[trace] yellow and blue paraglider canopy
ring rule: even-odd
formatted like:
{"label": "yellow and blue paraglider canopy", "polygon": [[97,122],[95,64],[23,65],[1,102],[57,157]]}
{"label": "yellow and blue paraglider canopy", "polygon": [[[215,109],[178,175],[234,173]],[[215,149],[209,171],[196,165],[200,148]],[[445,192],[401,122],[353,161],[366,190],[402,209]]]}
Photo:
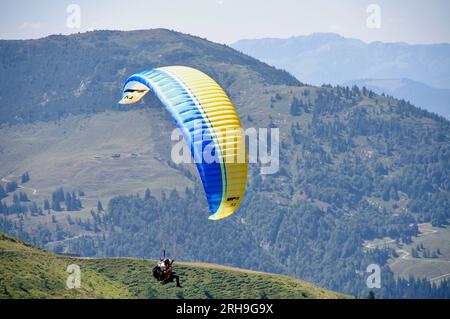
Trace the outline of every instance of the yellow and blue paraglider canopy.
{"label": "yellow and blue paraglider canopy", "polygon": [[[210,210],[210,220],[222,219],[234,213],[241,203],[245,189],[247,177],[247,162],[244,137],[240,120],[234,107],[225,92],[212,78],[200,71],[189,67],[179,66],[169,66],[137,73],[129,77],[124,85],[120,104],[131,104],[137,102],[149,91],[153,92],[161,101],[174,119],[190,148],[203,184]],[[204,160],[203,155],[206,148],[215,160]]]}

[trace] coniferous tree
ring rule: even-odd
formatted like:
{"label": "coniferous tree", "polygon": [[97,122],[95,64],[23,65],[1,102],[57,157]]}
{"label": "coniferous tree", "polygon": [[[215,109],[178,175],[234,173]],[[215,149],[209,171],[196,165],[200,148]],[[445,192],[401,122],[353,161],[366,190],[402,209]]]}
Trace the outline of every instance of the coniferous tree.
{"label": "coniferous tree", "polygon": [[99,212],[103,211],[103,207],[101,201],[99,200],[97,204],[97,211]]}
{"label": "coniferous tree", "polygon": [[372,290],[368,292],[370,293],[368,294],[367,299],[375,299],[375,294]]}
{"label": "coniferous tree", "polygon": [[301,110],[303,106],[303,102],[295,97],[294,97],[292,102],[291,105],[290,110],[290,114],[293,116],[300,116],[301,114]]}
{"label": "coniferous tree", "polygon": [[56,220],[55,222],[56,226],[55,228],[55,232],[56,240],[63,240],[65,236],[65,232],[63,228],[61,226]]}
{"label": "coniferous tree", "polygon": [[61,187],[52,193],[52,201],[56,201],[60,203],[64,201],[65,201],[65,197],[63,188]]}
{"label": "coniferous tree", "polygon": [[22,192],[19,193],[19,198],[21,202],[28,202],[29,200],[26,193]]}
{"label": "coniferous tree", "polygon": [[151,192],[149,188],[148,187],[145,191],[144,199],[146,200],[150,200],[151,198]]}
{"label": "coniferous tree", "polygon": [[44,210],[50,210],[51,207],[50,206],[49,200],[47,199],[45,199],[44,202]]}
{"label": "coniferous tree", "polygon": [[16,205],[20,205],[20,200],[19,196],[15,193],[13,196],[13,204]]}
{"label": "coniferous tree", "polygon": [[64,199],[66,208],[67,211],[71,211],[74,210],[73,203],[73,199],[70,193],[68,192],[67,192]]}
{"label": "coniferous tree", "polygon": [[59,212],[63,210],[61,206],[59,201],[55,200],[54,201],[53,199],[52,204],[51,206],[54,211]]}
{"label": "coniferous tree", "polygon": [[21,184],[24,184],[30,180],[29,174],[30,173],[26,172],[22,174],[21,179]]}
{"label": "coniferous tree", "polygon": [[9,192],[14,192],[18,187],[18,185],[16,181],[11,181],[6,184],[6,192],[11,193]]}
{"label": "coniferous tree", "polygon": [[7,197],[7,194],[5,190],[1,184],[0,186],[0,200]]}

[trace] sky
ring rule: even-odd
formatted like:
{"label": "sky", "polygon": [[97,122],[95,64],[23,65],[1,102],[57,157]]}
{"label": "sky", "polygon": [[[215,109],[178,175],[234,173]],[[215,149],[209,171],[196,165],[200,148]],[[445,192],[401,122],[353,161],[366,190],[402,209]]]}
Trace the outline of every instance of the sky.
{"label": "sky", "polygon": [[159,28],[166,28],[203,37],[215,42],[230,44],[241,39],[272,37],[284,38],[320,32],[334,32],[347,37],[357,38],[367,42],[373,41],[419,43],[424,44],[450,42],[450,0],[308,0],[144,0],[119,1],[115,0],[73,0],[69,1],[59,0],[16,0],[12,1],[0,0],[0,39],[23,39],[38,38],[53,34],[67,34],[99,29],[118,30],[129,30]]}

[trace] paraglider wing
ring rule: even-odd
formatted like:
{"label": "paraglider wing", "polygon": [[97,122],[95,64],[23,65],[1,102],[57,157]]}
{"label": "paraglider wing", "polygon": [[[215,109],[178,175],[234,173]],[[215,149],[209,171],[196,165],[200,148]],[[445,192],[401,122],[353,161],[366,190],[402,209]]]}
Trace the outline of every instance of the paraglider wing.
{"label": "paraglider wing", "polygon": [[[189,67],[179,66],[170,66],[137,73],[129,77],[125,83],[120,104],[131,104],[137,102],[149,91],[153,92],[161,101],[174,119],[190,148],[203,184],[210,210],[210,220],[216,220],[228,217],[237,209],[241,202],[244,194],[247,176],[247,161],[245,147],[245,141],[240,120],[231,102],[224,91],[212,78],[200,71]],[[204,159],[205,152],[212,155],[213,160]]]}

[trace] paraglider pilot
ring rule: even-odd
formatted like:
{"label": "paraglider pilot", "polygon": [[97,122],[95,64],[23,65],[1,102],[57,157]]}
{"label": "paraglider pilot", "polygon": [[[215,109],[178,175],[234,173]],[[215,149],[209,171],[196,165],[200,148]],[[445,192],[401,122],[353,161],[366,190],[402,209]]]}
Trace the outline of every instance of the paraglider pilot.
{"label": "paraglider pilot", "polygon": [[153,269],[153,276],[159,281],[163,284],[166,284],[175,280],[176,282],[177,287],[182,287],[180,284],[179,280],[179,276],[172,270],[172,266],[175,260],[173,260],[166,258],[161,258],[157,265]]}

